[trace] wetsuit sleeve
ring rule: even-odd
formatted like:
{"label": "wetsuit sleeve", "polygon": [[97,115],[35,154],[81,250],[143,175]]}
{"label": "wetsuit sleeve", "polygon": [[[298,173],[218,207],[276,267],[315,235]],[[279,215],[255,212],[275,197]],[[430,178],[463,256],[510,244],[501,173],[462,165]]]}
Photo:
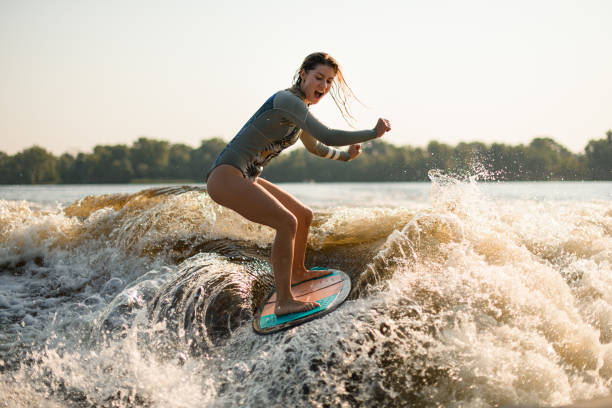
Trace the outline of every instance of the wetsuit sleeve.
{"label": "wetsuit sleeve", "polygon": [[312,135],[307,132],[303,130],[300,137],[304,145],[308,151],[316,155],[324,158],[328,158],[333,160],[350,161],[350,154],[347,152],[332,148],[321,143],[315,139]]}
{"label": "wetsuit sleeve", "polygon": [[374,129],[353,131],[349,131],[334,129],[330,129],[313,116],[304,102],[296,96],[287,91],[281,91],[276,95],[273,106],[277,109],[282,110],[293,123],[326,145],[331,146],[344,146],[364,142],[378,137]]}

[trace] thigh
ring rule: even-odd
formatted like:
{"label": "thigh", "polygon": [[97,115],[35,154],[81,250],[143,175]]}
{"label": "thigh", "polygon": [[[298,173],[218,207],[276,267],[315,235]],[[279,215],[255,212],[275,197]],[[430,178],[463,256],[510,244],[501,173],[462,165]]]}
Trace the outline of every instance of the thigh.
{"label": "thigh", "polygon": [[208,194],[217,203],[233,210],[249,220],[261,224],[277,229],[293,215],[274,195],[257,183],[244,178],[239,170],[229,165],[222,165],[215,168],[208,178],[207,185]]}
{"label": "thigh", "polygon": [[286,207],[291,212],[296,215],[304,216],[308,216],[308,214],[312,214],[311,210],[297,199],[277,186],[270,182],[266,180],[261,178],[257,178],[256,183],[263,187]]}

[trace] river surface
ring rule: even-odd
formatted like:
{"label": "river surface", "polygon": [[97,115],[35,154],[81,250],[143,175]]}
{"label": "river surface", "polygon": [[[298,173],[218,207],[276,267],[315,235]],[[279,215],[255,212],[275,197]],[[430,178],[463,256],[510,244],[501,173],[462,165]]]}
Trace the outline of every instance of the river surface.
{"label": "river surface", "polygon": [[252,314],[273,286],[269,257],[274,231],[252,223],[210,201],[203,185],[126,185],[0,186],[0,407],[270,407],[281,406],[353,407],[489,407],[519,405],[556,406],[612,394],[612,182],[479,182],[476,178],[460,180],[433,172],[429,183],[376,183],[280,184],[315,210],[308,243],[307,264],[341,268],[351,276],[353,289],[348,301],[328,316],[277,334],[260,337],[251,328]]}

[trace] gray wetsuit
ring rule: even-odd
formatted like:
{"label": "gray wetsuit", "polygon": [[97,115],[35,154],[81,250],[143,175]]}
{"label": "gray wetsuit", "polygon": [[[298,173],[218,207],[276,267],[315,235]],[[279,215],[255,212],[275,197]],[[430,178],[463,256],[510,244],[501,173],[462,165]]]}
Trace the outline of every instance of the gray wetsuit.
{"label": "gray wetsuit", "polygon": [[222,164],[229,164],[239,169],[246,178],[254,180],[260,175],[265,165],[283,150],[292,145],[300,138],[308,151],[319,156],[332,159],[346,161],[351,157],[347,152],[334,149],[327,146],[344,146],[362,142],[376,138],[376,133],[373,129],[369,130],[349,131],[330,129],[315,118],[310,112],[307,105],[298,97],[288,90],[282,90],[270,97],[248,121],[220,154],[207,175],[216,167]]}

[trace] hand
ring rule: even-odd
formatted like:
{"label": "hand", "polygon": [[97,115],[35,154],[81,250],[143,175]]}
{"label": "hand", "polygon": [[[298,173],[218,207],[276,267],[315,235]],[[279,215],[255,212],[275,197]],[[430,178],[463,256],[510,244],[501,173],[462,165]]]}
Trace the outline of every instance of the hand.
{"label": "hand", "polygon": [[387,119],[379,118],[377,123],[374,129],[377,135],[377,137],[381,137],[387,132],[391,130],[391,126],[389,121]]}
{"label": "hand", "polygon": [[349,146],[348,152],[350,156],[349,161],[352,160],[361,154],[361,145],[359,144],[354,144]]}

